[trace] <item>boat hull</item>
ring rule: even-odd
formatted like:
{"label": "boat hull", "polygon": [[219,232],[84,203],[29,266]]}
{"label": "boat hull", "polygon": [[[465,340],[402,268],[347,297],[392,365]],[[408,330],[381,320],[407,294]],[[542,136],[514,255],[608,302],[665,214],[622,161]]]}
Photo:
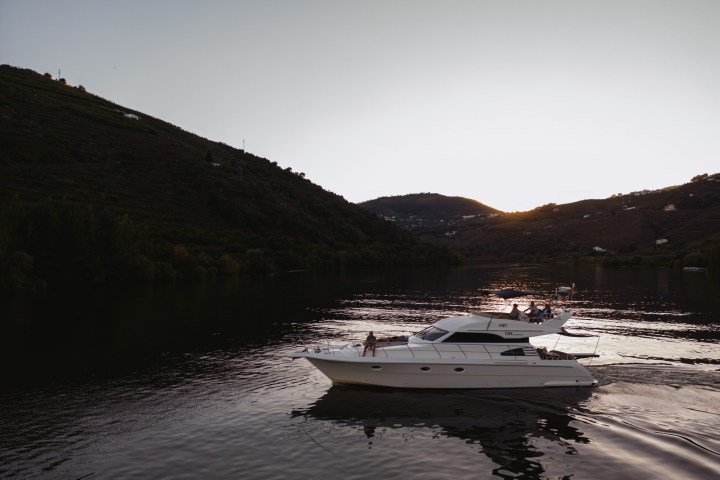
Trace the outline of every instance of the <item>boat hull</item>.
{"label": "boat hull", "polygon": [[359,359],[323,358],[308,355],[304,357],[309,361],[335,384],[346,384],[367,385],[402,388],[467,389],[500,388],[523,388],[569,386],[593,386],[597,383],[582,365],[573,360],[493,360],[478,362],[454,362],[450,361],[421,363],[417,362],[380,362],[365,358]]}

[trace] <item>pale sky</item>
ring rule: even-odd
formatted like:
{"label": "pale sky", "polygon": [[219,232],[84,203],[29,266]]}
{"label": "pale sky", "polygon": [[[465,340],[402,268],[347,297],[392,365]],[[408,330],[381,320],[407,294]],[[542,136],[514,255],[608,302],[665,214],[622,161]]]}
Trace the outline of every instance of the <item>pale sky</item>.
{"label": "pale sky", "polygon": [[720,5],[719,0],[461,0],[311,0],[213,1],[209,0],[0,0],[0,62],[62,77],[108,100],[162,119],[204,137],[246,150],[304,174],[308,179],[354,203],[390,195],[427,192],[471,198],[503,211],[523,211],[549,203],[564,203],[686,183],[695,175],[720,172]]}

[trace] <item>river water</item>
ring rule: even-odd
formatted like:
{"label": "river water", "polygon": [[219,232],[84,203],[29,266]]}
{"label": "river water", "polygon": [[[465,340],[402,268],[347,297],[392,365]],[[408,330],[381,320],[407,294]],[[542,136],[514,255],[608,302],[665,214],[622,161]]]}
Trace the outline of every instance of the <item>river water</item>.
{"label": "river water", "polygon": [[[1,323],[4,381],[0,393],[0,478],[82,479],[86,478],[139,479],[406,478],[421,479],[456,478],[551,479],[667,478],[720,479],[720,284],[703,272],[675,270],[610,270],[592,267],[556,266],[550,267],[465,268],[439,272],[402,272],[353,276],[325,276],[302,273],[246,279],[220,284],[69,293],[4,300],[7,313]],[[425,391],[334,386],[304,360],[291,360],[282,355],[301,348],[300,337],[307,342],[343,343],[363,338],[367,329],[383,335],[413,332],[444,316],[465,313],[472,308],[510,308],[505,301],[477,295],[478,289],[507,287],[548,290],[575,282],[580,294],[568,305],[575,313],[567,329],[598,336],[577,338],[546,336],[533,342],[572,351],[598,351],[588,367],[600,384],[594,388],[440,391]]]}

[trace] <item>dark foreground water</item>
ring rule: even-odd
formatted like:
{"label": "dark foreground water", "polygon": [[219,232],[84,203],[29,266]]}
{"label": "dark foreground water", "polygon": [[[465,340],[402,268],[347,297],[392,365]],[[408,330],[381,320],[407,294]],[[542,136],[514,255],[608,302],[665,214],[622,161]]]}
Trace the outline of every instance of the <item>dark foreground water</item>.
{"label": "dark foreground water", "polygon": [[[355,277],[315,277],[303,274],[189,288],[171,288],[7,300],[9,315],[2,319],[3,385],[0,395],[0,478],[78,479],[83,478],[173,479],[224,478],[509,478],[546,479],[667,478],[720,479],[720,287],[703,272],[552,268],[477,269]],[[550,289],[573,281],[580,291],[568,329],[599,335],[599,339],[543,337],[539,343],[575,351],[596,350],[601,356],[588,366],[601,385],[595,388],[446,391],[427,391],[334,386],[304,360],[289,360],[282,355],[299,348],[299,340],[336,343],[361,338],[368,329],[390,334],[412,332],[441,317],[477,307],[506,307],[503,301],[477,296],[477,288],[516,287]]]}

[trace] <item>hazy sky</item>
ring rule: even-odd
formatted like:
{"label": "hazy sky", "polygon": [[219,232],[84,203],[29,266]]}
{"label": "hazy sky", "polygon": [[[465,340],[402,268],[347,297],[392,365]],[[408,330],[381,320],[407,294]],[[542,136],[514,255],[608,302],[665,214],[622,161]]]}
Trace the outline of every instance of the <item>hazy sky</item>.
{"label": "hazy sky", "polygon": [[720,172],[720,0],[565,0],[432,1],[314,0],[203,1],[113,0],[0,0],[0,62],[62,77],[116,103],[162,119],[207,138],[241,148],[299,172],[323,187],[355,203],[381,196],[423,192],[469,197],[504,211],[527,210],[550,202],[563,203],[685,183],[698,174]]}

